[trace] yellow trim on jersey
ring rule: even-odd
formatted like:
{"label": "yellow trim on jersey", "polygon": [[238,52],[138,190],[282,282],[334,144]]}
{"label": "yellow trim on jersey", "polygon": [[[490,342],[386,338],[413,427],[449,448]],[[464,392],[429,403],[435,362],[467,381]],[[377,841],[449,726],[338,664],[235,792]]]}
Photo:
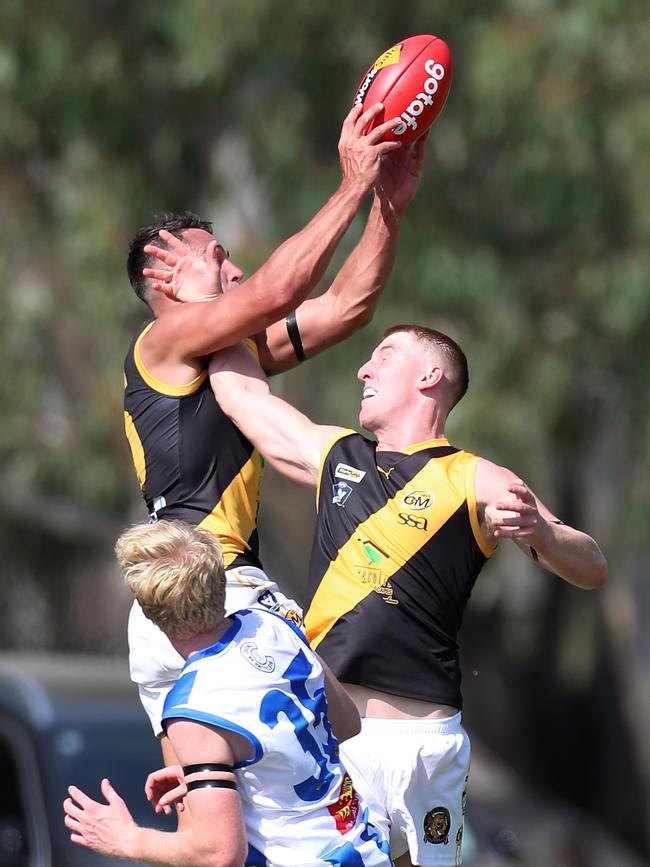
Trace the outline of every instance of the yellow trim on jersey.
{"label": "yellow trim on jersey", "polygon": [[255,339],[253,338],[244,338],[242,341],[244,345],[255,358],[259,363],[259,348]]}
{"label": "yellow trim on jersey", "polygon": [[476,456],[472,456],[467,465],[466,470],[466,477],[465,492],[468,505],[471,528],[476,541],[483,554],[488,558],[496,551],[498,544],[491,546],[482,531],[478,517],[476,501],[475,484],[476,469],[480,458]]}
{"label": "yellow trim on jersey", "polygon": [[449,443],[446,437],[439,437],[412,444],[406,447],[394,450],[402,454],[414,454],[425,449],[445,446],[449,446]]}
{"label": "yellow trim on jersey", "polygon": [[[336,559],[331,563],[321,581],[311,603],[305,620],[306,634],[311,646],[315,649],[341,617],[352,610],[376,588],[373,584],[364,580],[364,572],[371,572],[371,566],[362,562],[362,540],[369,540],[382,553],[381,576],[384,587],[392,576],[406,565],[413,556],[437,533],[456,511],[464,498],[464,482],[455,471],[447,476],[448,484],[444,489],[440,483],[432,492],[435,508],[433,516],[426,515],[429,522],[426,533],[415,527],[401,527],[399,533],[385,533],[390,520],[391,506],[396,505],[399,512],[399,501],[408,490],[427,490],[431,488],[430,466],[428,461],[387,503],[358,526],[351,538],[339,549]],[[449,469],[456,470],[452,463]]]}
{"label": "yellow trim on jersey", "polygon": [[146,480],[146,466],[143,446],[134,424],[132,417],[126,410],[124,413],[124,419],[126,436],[131,450],[134,467],[136,472],[139,485],[143,490]]}
{"label": "yellow trim on jersey", "polygon": [[140,351],[140,342],[154,324],[153,321],[146,326],[138,337],[134,346],[134,362],[138,371],[148,386],[158,393],[174,397],[178,397],[190,394],[196,391],[206,378],[208,373],[206,369],[202,371],[190,382],[184,385],[171,385],[163,382],[154,377],[147,369],[142,359]]}
{"label": "yellow trim on jersey", "polygon": [[[249,459],[225,490],[212,511],[198,524],[199,528],[206,530],[219,539],[223,550],[225,569],[244,551],[251,550],[248,541],[255,530],[259,495],[259,489],[262,473],[262,459],[258,452],[254,451]],[[257,496],[251,497],[252,491]]]}
{"label": "yellow trim on jersey", "polygon": [[322,475],[326,459],[336,442],[348,435],[358,433],[352,429],[342,428],[335,434],[331,438],[327,443],[321,454],[318,476],[316,484],[316,509],[318,513],[318,504]]}

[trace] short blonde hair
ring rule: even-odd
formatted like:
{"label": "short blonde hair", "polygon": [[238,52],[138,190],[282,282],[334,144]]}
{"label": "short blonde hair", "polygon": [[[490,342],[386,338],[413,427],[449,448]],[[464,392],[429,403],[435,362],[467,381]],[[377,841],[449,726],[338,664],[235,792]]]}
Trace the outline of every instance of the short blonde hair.
{"label": "short blonde hair", "polygon": [[177,520],[162,520],[155,523],[136,525],[125,531],[116,542],[115,551],[125,582],[140,604],[145,615],[172,639],[188,638],[215,628],[224,619],[225,581],[222,550],[216,538],[210,534]]}

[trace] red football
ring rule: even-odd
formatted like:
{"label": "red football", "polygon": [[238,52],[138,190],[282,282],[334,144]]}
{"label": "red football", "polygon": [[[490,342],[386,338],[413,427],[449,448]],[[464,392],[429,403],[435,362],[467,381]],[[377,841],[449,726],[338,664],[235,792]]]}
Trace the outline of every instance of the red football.
{"label": "red football", "polygon": [[354,100],[355,105],[360,104],[366,108],[378,102],[384,103],[384,110],[373,121],[369,129],[393,117],[400,116],[404,122],[385,136],[385,140],[397,140],[406,145],[419,137],[429,128],[441,111],[446,101],[452,78],[452,64],[450,50],[443,40],[433,35],[416,35],[398,42],[382,54],[367,71],[361,81]]}

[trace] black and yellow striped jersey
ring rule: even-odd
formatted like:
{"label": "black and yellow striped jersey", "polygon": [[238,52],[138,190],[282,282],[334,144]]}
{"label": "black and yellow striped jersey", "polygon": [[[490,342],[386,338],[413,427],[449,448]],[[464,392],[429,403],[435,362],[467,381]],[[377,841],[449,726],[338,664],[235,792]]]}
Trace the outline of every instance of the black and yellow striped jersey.
{"label": "black and yellow striped jersey", "polygon": [[309,573],[309,606],[305,621],[308,640],[343,682],[358,684],[387,693],[461,708],[461,678],[457,640],[463,613],[481,568],[493,551],[481,532],[476,510],[474,479],[478,456],[452,447],[444,437],[420,443],[399,452],[376,451],[376,443],[352,431],[340,432],[324,455],[318,486],[318,515]]}
{"label": "black and yellow striped jersey", "polygon": [[[257,517],[262,471],[262,460],[259,454],[220,409],[211,390],[206,370],[185,386],[171,386],[159,381],[146,370],[140,354],[140,340],[154,322],[148,322],[136,335],[127,354],[124,367],[125,379],[124,409],[126,433],[139,483],[150,514],[157,518],[176,518],[205,529],[215,535],[222,544],[226,568],[246,565],[259,567]],[[248,339],[248,348],[257,355],[256,343]]]}

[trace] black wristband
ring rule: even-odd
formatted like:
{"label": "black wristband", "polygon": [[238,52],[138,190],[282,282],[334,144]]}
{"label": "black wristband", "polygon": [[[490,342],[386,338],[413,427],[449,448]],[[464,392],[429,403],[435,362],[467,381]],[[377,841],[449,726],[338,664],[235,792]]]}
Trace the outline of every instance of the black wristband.
{"label": "black wristband", "polygon": [[185,776],[187,776],[195,773],[216,771],[233,772],[234,770],[233,766],[215,763],[200,763],[196,764],[192,764],[182,767]]}
{"label": "black wristband", "polygon": [[201,788],[223,788],[237,790],[237,785],[235,782],[227,780],[218,780],[211,779],[207,780],[196,780],[187,784],[187,788],[188,792]]}
{"label": "black wristband", "polygon": [[287,332],[293,347],[297,360],[302,363],[306,360],[301,338],[296,319],[296,311],[292,311],[285,319]]}

